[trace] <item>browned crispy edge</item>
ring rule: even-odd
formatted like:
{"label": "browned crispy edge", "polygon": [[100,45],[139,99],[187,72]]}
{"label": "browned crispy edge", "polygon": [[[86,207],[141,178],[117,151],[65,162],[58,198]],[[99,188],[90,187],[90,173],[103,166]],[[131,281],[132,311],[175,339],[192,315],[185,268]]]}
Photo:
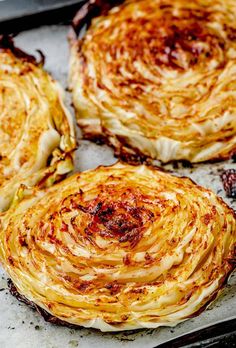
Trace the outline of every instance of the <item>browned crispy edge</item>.
{"label": "browned crispy edge", "polygon": [[[10,293],[19,301],[28,305],[31,309],[35,310],[43,317],[45,321],[50,323],[75,329],[82,328],[81,326],[69,323],[58,318],[49,313],[45,310],[40,307],[33,302],[29,300],[23,295],[20,294],[11,279],[8,279],[8,285]],[[188,319],[193,318],[201,314],[218,296],[222,292],[224,288],[227,284],[230,277],[236,268],[236,244],[234,250],[231,257],[224,260],[230,265],[230,268],[226,275],[222,278],[221,283],[217,289],[209,297],[205,304],[194,313],[182,319]],[[232,208],[226,204],[222,198],[217,196],[218,201],[231,211],[236,219],[236,211]],[[195,185],[200,187],[195,181],[188,177],[182,175],[181,179],[187,179]],[[148,165],[155,170],[159,170],[163,172],[167,172],[163,168],[152,165]],[[96,168],[102,167],[102,164]],[[114,163],[111,167],[115,165]]]}
{"label": "browned crispy edge", "polygon": [[40,307],[31,301],[30,301],[24,296],[19,293],[11,279],[8,279],[8,285],[9,291],[11,294],[13,296],[19,301],[25,304],[31,308],[32,309],[37,311],[44,319],[47,322],[61,326],[66,326],[70,328],[80,328],[80,326],[71,324],[58,318],[57,318],[49,313],[45,310]]}
{"label": "browned crispy edge", "polygon": [[[10,51],[15,57],[20,59],[24,62],[30,63],[38,67],[43,68],[43,66],[45,62],[45,56],[41,50],[35,50],[37,51],[39,55],[39,59],[37,60],[36,56],[31,55],[26,52],[15,46],[14,39],[14,35],[2,34],[4,35],[0,35],[0,55],[2,51],[3,52],[8,52]],[[64,160],[69,157],[70,157],[71,161],[74,162],[73,157],[74,152],[78,146],[78,144],[77,144],[74,149],[68,152],[63,152],[59,160]],[[37,184],[36,186],[40,188],[44,188],[45,186],[45,182],[52,174],[53,173],[49,171]],[[65,174],[57,175],[58,179],[57,181],[59,181],[63,179],[67,176],[68,173]],[[52,156],[50,156],[47,161],[47,165],[46,168],[53,166],[54,165],[51,165]]]}
{"label": "browned crispy edge", "polygon": [[119,139],[119,146],[115,146],[111,141],[109,135],[107,135],[105,130],[103,130],[101,134],[96,134],[92,135],[92,134],[85,133],[81,127],[82,132],[84,140],[88,140],[93,142],[99,145],[101,145],[105,144],[113,148],[115,157],[119,159],[121,161],[130,164],[135,165],[144,164],[151,165],[153,160],[152,158],[147,156],[143,154],[140,150],[129,147],[128,148],[125,144],[124,147]]}
{"label": "browned crispy edge", "polygon": [[[45,321],[50,323],[54,325],[62,326],[74,329],[79,329],[83,328],[82,326],[76,325],[62,320],[56,317],[49,313],[45,310],[40,307],[33,302],[29,300],[23,295],[20,294],[11,279],[8,279],[8,286],[10,294],[16,298],[19,301],[25,304],[32,309],[37,311],[43,318]],[[205,311],[210,304],[216,300],[218,296],[223,290],[227,284],[230,276],[234,270],[235,268],[236,262],[236,258],[230,260],[226,260],[231,264],[231,268],[229,272],[227,274],[222,280],[221,284],[217,290],[212,294],[204,305],[194,313],[184,318],[185,320],[193,318],[200,315],[203,311]],[[136,331],[140,329],[135,330]]]}
{"label": "browned crispy edge", "polygon": [[[121,160],[126,162],[130,164],[139,164],[143,163],[150,164],[156,159],[143,153],[139,150],[135,148],[128,144],[125,140],[120,137],[110,134],[112,135],[107,134],[106,130],[104,128],[102,134],[96,134],[86,133],[85,129],[79,125],[82,130],[83,138],[89,140],[98,144],[106,144],[112,147],[115,152],[115,156]],[[70,31],[69,38],[70,42],[76,41],[80,31],[83,27],[85,25],[89,27],[93,18],[102,15],[106,15],[109,10],[114,6],[122,4],[125,0],[88,0],[79,10],[76,14],[72,22],[73,31]],[[235,148],[228,152],[221,155],[216,156],[211,159],[196,163],[214,163],[225,160],[229,159],[236,155],[236,145]],[[172,160],[168,162],[162,164],[175,163],[184,163],[185,166],[192,167],[192,162],[187,160]],[[110,138],[114,138],[120,144],[116,147],[110,140]]]}
{"label": "browned crispy edge", "polygon": [[[129,145],[125,139],[120,136],[110,134],[104,127],[101,134],[96,133],[94,134],[86,132],[81,125],[77,123],[82,132],[83,139],[88,140],[100,145],[105,144],[113,148],[115,156],[119,159],[129,164],[146,164],[150,165],[153,161],[158,160],[162,165],[166,165],[170,163],[174,165],[178,163],[182,163],[184,167],[192,168],[194,164],[209,163],[215,163],[230,159],[236,157],[236,147],[230,151],[221,155],[217,155],[217,156],[205,161],[199,162],[193,162],[186,160],[171,160],[167,162],[163,162],[157,158],[153,158],[150,156],[143,153],[138,149]],[[111,139],[115,139],[117,146],[112,143]],[[78,118],[76,116],[77,120],[78,122]]]}
{"label": "browned crispy edge", "polygon": [[79,10],[72,21],[72,27],[74,31],[74,37],[75,39],[78,35],[83,26],[85,25],[89,27],[93,18],[98,16],[101,15],[106,15],[107,12],[113,7],[122,3],[125,0],[88,0]]}
{"label": "browned crispy edge", "polygon": [[3,34],[5,35],[0,35],[0,52],[7,50],[9,50],[18,58],[36,65],[43,66],[45,61],[45,57],[41,50],[37,50],[38,54],[39,52],[40,57],[38,61],[37,60],[34,56],[27,53],[15,46],[14,42],[13,35],[7,35]]}

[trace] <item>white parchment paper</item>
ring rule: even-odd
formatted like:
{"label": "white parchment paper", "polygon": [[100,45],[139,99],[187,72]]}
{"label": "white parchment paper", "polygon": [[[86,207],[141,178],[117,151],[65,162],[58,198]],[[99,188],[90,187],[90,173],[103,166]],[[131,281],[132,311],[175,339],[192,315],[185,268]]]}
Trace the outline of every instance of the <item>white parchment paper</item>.
{"label": "white parchment paper", "polygon": [[[232,276],[229,284],[219,299],[208,309],[198,317],[187,321],[174,328],[162,328],[154,330],[143,330],[136,332],[130,332],[109,334],[87,329],[71,329],[64,327],[59,327],[45,322],[38,314],[19,302],[8,293],[5,273],[0,269],[0,348],[71,348],[75,347],[86,348],[111,348],[122,347],[129,348],[154,347],[173,338],[228,319],[236,318],[236,275]],[[36,49],[40,49],[46,54],[46,61],[45,68],[67,88],[68,60],[69,53],[67,40],[68,26],[47,26],[21,33],[15,40],[17,45],[30,53],[34,54]],[[221,163],[197,165],[192,168],[184,168],[179,165],[179,169],[167,164],[164,168],[172,170],[179,175],[189,176],[198,183],[205,187],[210,188],[225,199],[223,187],[219,175],[222,170],[228,168],[236,168],[236,164],[231,161]],[[98,146],[86,141],[80,141],[80,146],[76,153],[76,169],[80,171],[95,167],[101,164],[111,164],[116,161],[112,150],[106,146]],[[236,209],[236,200],[225,200]],[[70,105],[70,96],[67,92],[68,105]]]}

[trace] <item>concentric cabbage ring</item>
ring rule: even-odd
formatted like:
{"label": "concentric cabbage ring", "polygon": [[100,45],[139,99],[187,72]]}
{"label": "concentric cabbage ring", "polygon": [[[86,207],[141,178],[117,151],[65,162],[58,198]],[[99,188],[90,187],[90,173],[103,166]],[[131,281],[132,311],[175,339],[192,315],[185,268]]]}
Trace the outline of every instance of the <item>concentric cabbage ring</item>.
{"label": "concentric cabbage ring", "polygon": [[29,197],[13,205],[1,218],[0,249],[0,258],[4,267],[15,285],[19,293],[54,316],[66,322],[107,331],[124,330],[142,328],[154,328],[164,325],[172,326],[200,312],[214,299],[222,288],[233,269],[233,261],[235,257],[236,227],[235,213],[223,201],[210,191],[197,185],[187,178],[179,178],[147,166],[132,166],[118,163],[110,167],[102,167],[75,175],[44,191],[24,192]]}
{"label": "concentric cabbage ring", "polygon": [[0,211],[7,209],[20,183],[28,185],[50,185],[58,178],[70,171],[73,166],[71,152],[75,147],[75,138],[73,122],[71,116],[64,106],[62,89],[56,81],[46,72],[42,68],[33,57],[26,54],[16,48],[10,38],[0,37]]}
{"label": "concentric cabbage ring", "polygon": [[173,160],[185,160],[196,162],[228,158],[236,149],[236,2],[232,0],[128,0],[123,4],[113,8],[108,14],[95,18],[82,39],[72,41],[71,54],[71,69],[70,78],[73,91],[73,100],[77,113],[78,124],[82,127],[85,136],[91,139],[104,138],[115,147],[117,153],[123,156],[136,153],[166,162]]}

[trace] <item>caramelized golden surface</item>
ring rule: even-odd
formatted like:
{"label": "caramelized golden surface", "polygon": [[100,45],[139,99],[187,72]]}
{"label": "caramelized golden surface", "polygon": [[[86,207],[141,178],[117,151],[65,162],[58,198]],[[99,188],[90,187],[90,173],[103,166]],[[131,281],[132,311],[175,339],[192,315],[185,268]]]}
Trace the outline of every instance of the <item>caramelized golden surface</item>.
{"label": "caramelized golden surface", "polygon": [[179,178],[147,166],[132,166],[118,163],[110,167],[102,167],[75,175],[48,189],[40,191],[35,189],[30,192],[23,187],[11,208],[1,216],[0,251],[0,259],[5,269],[21,294],[58,318],[73,324],[97,328],[103,331],[111,331],[144,328],[153,328],[164,325],[172,326],[201,312],[217,295],[222,288],[233,269],[236,237],[235,214],[223,201],[210,191],[195,184],[188,178]]}
{"label": "caramelized golden surface", "polygon": [[78,122],[87,138],[95,138],[104,137],[116,148],[117,152],[139,153],[165,162],[182,159],[196,162],[227,158],[236,148],[236,104],[235,100],[236,78],[236,2],[232,0],[195,0],[191,1],[177,0],[128,0],[123,4],[114,8],[106,15],[94,19],[83,39],[73,43],[71,50],[71,83]]}
{"label": "caramelized golden surface", "polygon": [[50,185],[59,177],[72,169],[72,163],[71,152],[75,147],[75,139],[74,128],[71,116],[63,103],[63,96],[61,88],[55,80],[38,65],[32,60],[15,55],[10,49],[0,48],[0,211],[5,210],[10,203],[15,192],[21,183],[28,185],[43,184]]}

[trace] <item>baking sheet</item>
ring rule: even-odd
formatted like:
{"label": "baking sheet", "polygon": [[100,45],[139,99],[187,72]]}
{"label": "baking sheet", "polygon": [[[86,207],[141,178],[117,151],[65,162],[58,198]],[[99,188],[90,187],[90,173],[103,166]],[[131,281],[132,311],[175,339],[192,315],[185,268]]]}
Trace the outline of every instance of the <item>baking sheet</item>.
{"label": "baking sheet", "polygon": [[[86,348],[111,348],[122,347],[129,348],[133,347],[138,348],[144,347],[149,348],[154,347],[169,340],[191,332],[228,319],[236,318],[236,273],[231,277],[230,282],[219,299],[198,317],[187,321],[174,328],[166,328],[143,330],[137,332],[113,333],[102,333],[94,330],[84,329],[71,329],[64,327],[59,327],[45,322],[38,314],[19,302],[8,293],[6,281],[7,277],[0,267],[0,301],[1,305],[0,320],[0,348],[16,348],[71,348],[75,347]],[[40,49],[46,54],[46,61],[45,68],[67,88],[68,50],[67,38],[68,26],[46,26],[21,33],[16,39],[16,45],[31,53],[35,53],[35,49]],[[189,176],[198,183],[205,187],[210,188],[225,199],[232,207],[236,209],[236,202],[231,199],[226,199],[219,175],[223,169],[236,168],[236,164],[231,161],[215,164],[194,165],[194,168],[184,168],[181,164],[177,169],[170,165],[165,165],[166,169],[172,170],[179,175]],[[86,141],[81,141],[80,146],[76,153],[76,168],[80,171],[95,167],[101,164],[111,164],[116,161],[110,148],[106,146],[98,146]],[[70,106],[70,96],[67,92],[67,101]]]}

